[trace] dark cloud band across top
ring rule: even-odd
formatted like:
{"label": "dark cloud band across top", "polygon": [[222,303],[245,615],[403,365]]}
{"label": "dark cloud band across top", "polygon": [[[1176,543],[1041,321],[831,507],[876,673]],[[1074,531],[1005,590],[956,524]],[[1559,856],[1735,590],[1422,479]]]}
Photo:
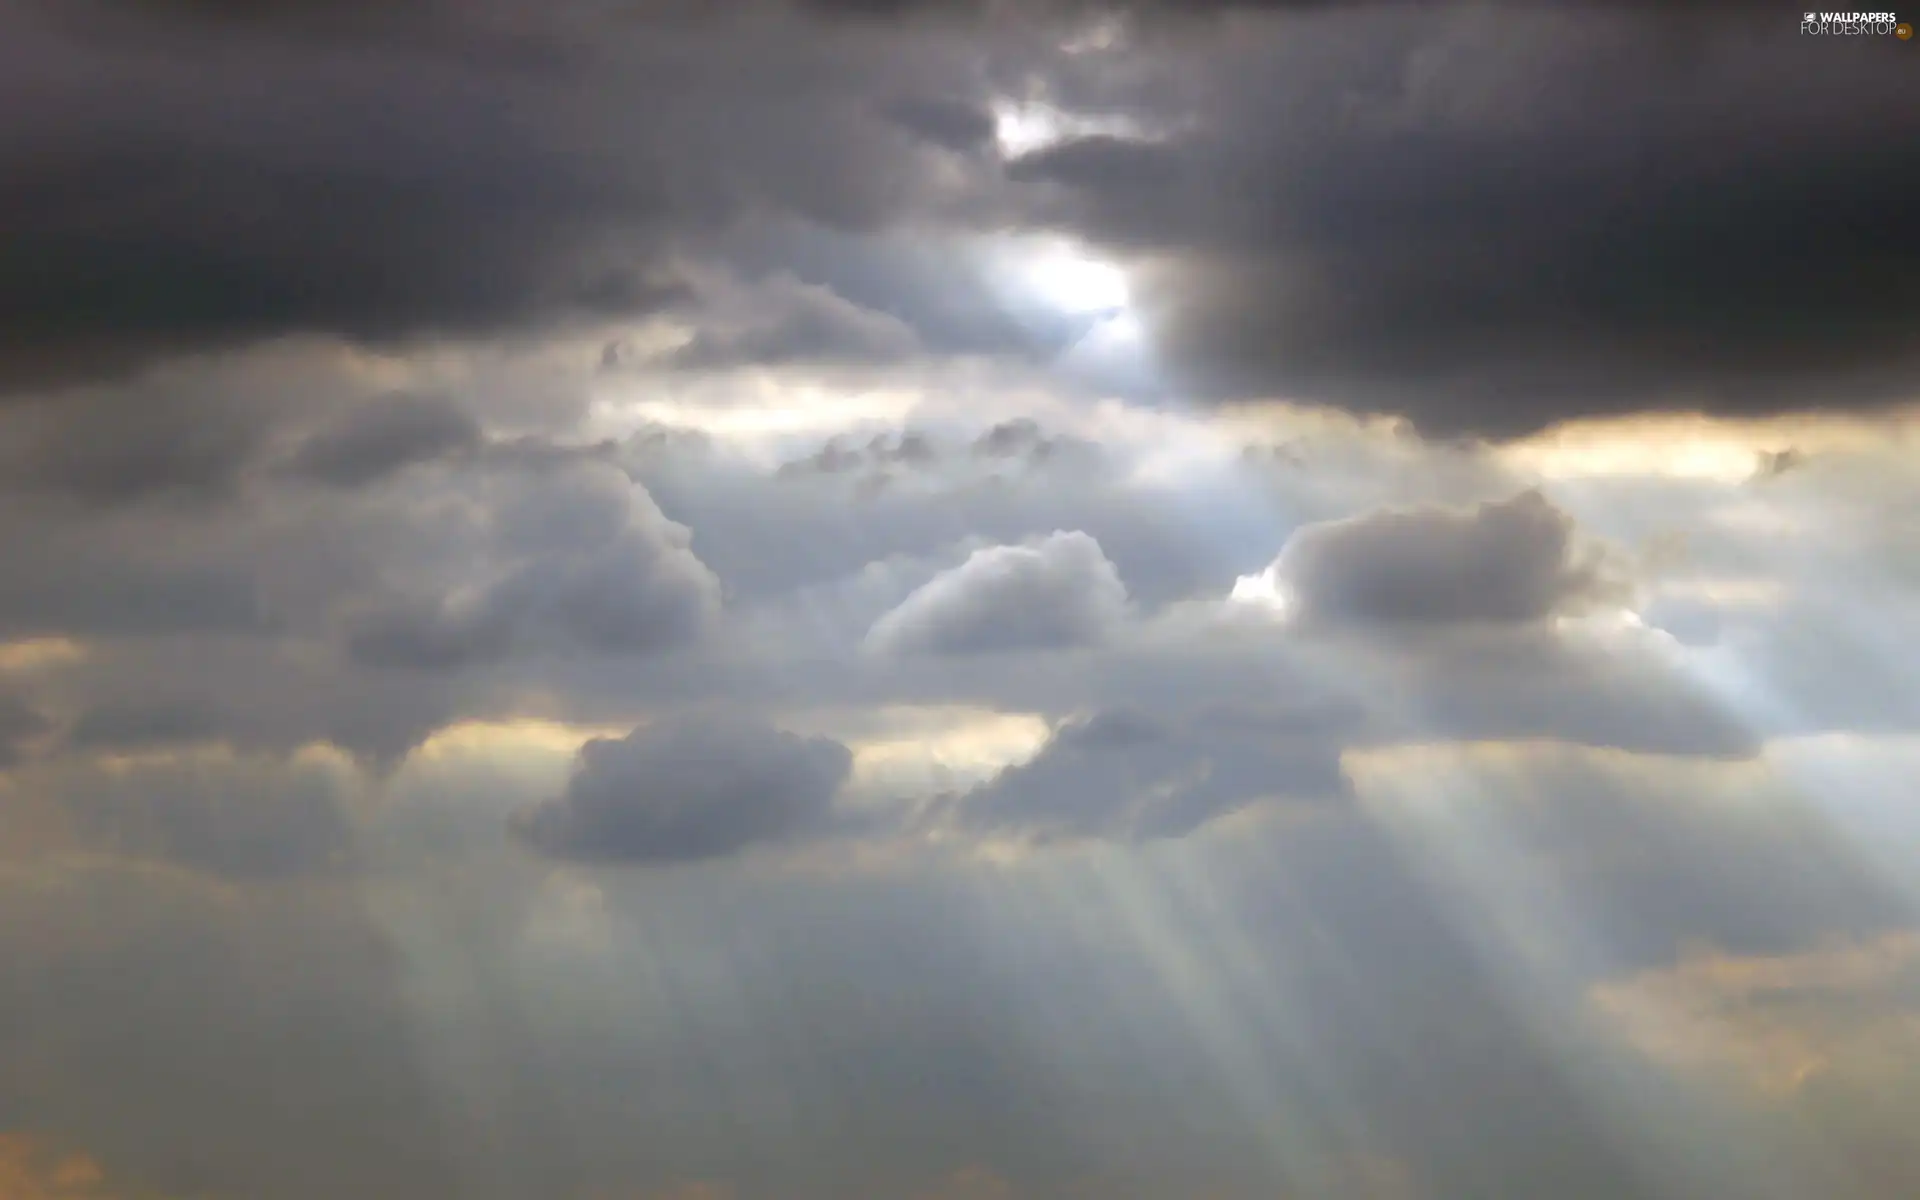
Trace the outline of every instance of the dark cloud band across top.
{"label": "dark cloud band across top", "polygon": [[[680,365],[703,369],[848,360],[895,368],[921,354],[1022,353],[1017,322],[974,313],[963,336],[941,314],[981,306],[928,298],[967,290],[965,267],[882,253],[861,267],[821,265],[805,231],[997,234],[1051,228],[1130,260],[1164,377],[1142,386],[1188,400],[1292,399],[1408,416],[1428,432],[1513,436],[1571,417],[1686,408],[1736,414],[1906,403],[1920,377],[1920,261],[1901,229],[1920,190],[1920,91],[1903,42],[1801,37],[1794,16],[1726,6],[1208,4],[1171,23],[1149,20],[1096,55],[1048,48],[1094,10],[899,3],[735,5],[699,16],[657,3],[611,12],[582,5],[251,6],[187,3],[0,8],[0,225],[0,389],[15,391],[297,333],[372,342],[517,333],[688,309],[693,292],[678,268],[691,253],[785,274],[796,305],[696,339]],[[1153,134],[1072,135],[1006,162],[993,148],[992,104],[1037,90],[1058,110],[1121,118]],[[750,242],[773,219],[798,232]]]}

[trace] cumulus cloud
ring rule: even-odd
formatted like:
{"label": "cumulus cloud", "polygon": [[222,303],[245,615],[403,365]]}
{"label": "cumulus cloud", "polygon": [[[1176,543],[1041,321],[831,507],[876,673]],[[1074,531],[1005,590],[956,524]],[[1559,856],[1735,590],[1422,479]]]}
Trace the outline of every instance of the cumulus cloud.
{"label": "cumulus cloud", "polygon": [[1125,585],[1097,541],[1082,532],[1058,532],[1025,544],[996,546],[974,551],[965,562],[928,582],[875,622],[866,640],[870,648],[882,654],[971,655],[1095,645],[1126,620],[1130,605]]}
{"label": "cumulus cloud", "polygon": [[1432,507],[1384,510],[1302,528],[1259,579],[1295,605],[1300,616],[1307,621],[1413,624],[1475,623],[1522,624],[1569,612],[1619,593],[1602,560],[1576,542],[1574,520],[1535,490],[1461,510]]}
{"label": "cumulus cloud", "polygon": [[587,862],[669,863],[725,857],[757,843],[788,839],[823,825],[853,762],[848,748],[827,738],[803,738],[766,725],[743,720],[683,718],[643,727],[620,739],[594,739],[583,747],[574,773],[562,795],[517,814],[513,827],[527,844],[549,855]]}
{"label": "cumulus cloud", "polygon": [[368,664],[437,670],[493,661],[521,646],[621,655],[656,651],[690,640],[707,627],[720,602],[719,582],[692,550],[689,530],[665,517],[648,493],[605,464],[576,463],[567,473],[522,483],[501,497],[480,534],[491,556],[492,574],[479,580],[424,580],[358,614],[350,627],[348,647],[354,659]]}

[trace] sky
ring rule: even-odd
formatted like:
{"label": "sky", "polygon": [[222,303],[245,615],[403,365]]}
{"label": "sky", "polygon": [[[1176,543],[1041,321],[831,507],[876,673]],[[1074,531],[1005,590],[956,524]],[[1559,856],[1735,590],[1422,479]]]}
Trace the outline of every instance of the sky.
{"label": "sky", "polygon": [[1920,47],[1884,33],[1803,33],[1800,13],[1751,3],[1257,3],[1250,0],[0,0],[0,1200],[1800,1200],[1920,1195],[1920,268]]}

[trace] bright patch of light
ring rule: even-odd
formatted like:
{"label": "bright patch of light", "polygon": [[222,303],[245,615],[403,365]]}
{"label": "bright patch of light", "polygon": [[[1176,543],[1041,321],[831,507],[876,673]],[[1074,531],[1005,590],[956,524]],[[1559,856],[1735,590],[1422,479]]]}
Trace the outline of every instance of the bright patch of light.
{"label": "bright patch of light", "polygon": [[1745,483],[1762,473],[1765,455],[1789,451],[1815,457],[1834,453],[1873,452],[1887,445],[1889,428],[1869,422],[1810,418],[1743,421],[1686,414],[1581,421],[1556,428],[1504,447],[1499,454],[1515,466],[1553,480],[1647,476],[1733,484]]}
{"label": "bright patch of light", "polygon": [[1071,314],[1093,314],[1123,309],[1130,301],[1126,274],[1115,265],[1090,256],[1066,246],[1054,246],[1036,252],[1022,267],[1023,283],[1032,294],[1056,310]]}
{"label": "bright patch of light", "polygon": [[1142,137],[1145,133],[1136,122],[1115,116],[1094,116],[1070,113],[1040,101],[1005,101],[994,106],[996,146],[1004,159],[1013,159],[1038,152],[1060,143],[1089,136]]}
{"label": "bright patch of light", "polygon": [[82,644],[64,637],[51,637],[0,643],[0,673],[27,673],[77,663],[87,657],[87,648]]}
{"label": "bright patch of light", "polygon": [[584,431],[587,438],[622,438],[650,424],[695,431],[717,438],[749,444],[759,440],[826,435],[865,423],[899,424],[924,400],[920,390],[904,386],[857,388],[835,387],[780,378],[768,371],[743,377],[684,386],[662,396],[660,387],[643,390],[625,383],[603,388],[597,396]]}
{"label": "bright patch of light", "polygon": [[931,795],[940,791],[973,786],[984,782],[1003,769],[1025,762],[1040,751],[1052,729],[1044,718],[1033,714],[964,712],[952,714],[935,713],[923,729],[864,739],[853,743],[855,782],[894,797]]}
{"label": "bright patch of light", "polygon": [[1279,580],[1275,570],[1270,567],[1256,574],[1238,577],[1228,597],[1233,603],[1263,608],[1282,616],[1289,611],[1292,603],[1290,595]]}

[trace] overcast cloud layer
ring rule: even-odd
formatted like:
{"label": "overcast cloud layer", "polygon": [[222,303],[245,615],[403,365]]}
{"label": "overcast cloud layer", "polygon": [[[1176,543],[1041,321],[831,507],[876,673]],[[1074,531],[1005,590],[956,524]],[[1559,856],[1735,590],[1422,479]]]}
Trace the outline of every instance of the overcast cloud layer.
{"label": "overcast cloud layer", "polygon": [[1901,227],[1920,202],[1920,50],[1891,36],[1823,37],[1747,4],[897,3],[0,1],[0,1200],[547,1200],[1379,1200],[1898,1197],[1920,1194],[1920,818],[1920,449],[1920,253]]}

